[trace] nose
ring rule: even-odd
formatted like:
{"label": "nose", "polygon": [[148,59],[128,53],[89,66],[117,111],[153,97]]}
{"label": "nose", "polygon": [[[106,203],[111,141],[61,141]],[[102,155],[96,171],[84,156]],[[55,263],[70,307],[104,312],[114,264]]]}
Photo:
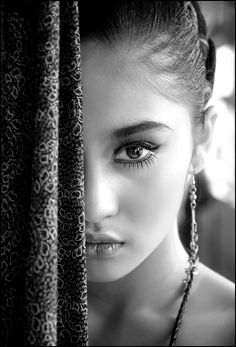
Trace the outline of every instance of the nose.
{"label": "nose", "polygon": [[106,169],[101,167],[98,163],[97,165],[86,165],[85,170],[85,218],[87,223],[95,224],[99,223],[105,219],[112,217],[116,215],[118,211],[118,201],[116,193],[116,188],[113,180],[111,176]]}

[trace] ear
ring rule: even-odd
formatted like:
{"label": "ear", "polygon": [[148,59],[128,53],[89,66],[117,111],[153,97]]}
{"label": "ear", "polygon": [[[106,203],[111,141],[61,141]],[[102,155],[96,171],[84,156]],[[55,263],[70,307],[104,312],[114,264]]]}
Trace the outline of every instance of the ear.
{"label": "ear", "polygon": [[211,146],[213,132],[215,123],[217,116],[216,110],[213,106],[209,106],[204,112],[204,123],[201,128],[197,131],[195,143],[195,149],[193,155],[192,162],[191,164],[193,172],[196,174],[203,170],[206,165],[207,160],[208,156]]}

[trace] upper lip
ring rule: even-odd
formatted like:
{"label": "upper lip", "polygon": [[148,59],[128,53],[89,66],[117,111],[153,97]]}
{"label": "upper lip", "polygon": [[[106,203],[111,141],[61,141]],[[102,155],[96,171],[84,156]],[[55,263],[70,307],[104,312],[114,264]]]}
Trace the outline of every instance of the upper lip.
{"label": "upper lip", "polygon": [[95,235],[97,236],[90,234],[86,234],[86,242],[93,243],[123,243],[122,241],[115,237],[110,235],[103,234]]}

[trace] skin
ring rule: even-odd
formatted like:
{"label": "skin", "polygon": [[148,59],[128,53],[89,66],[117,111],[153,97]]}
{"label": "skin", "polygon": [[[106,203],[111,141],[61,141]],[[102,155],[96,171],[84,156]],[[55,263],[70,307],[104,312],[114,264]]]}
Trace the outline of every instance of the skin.
{"label": "skin", "polygon": [[[177,103],[152,90],[143,79],[139,84],[130,82],[117,72],[118,59],[114,52],[97,45],[83,44],[82,51],[84,136],[85,154],[85,197],[86,235],[108,234],[123,242],[123,247],[112,257],[87,257],[88,280],[89,326],[90,345],[168,345],[171,330],[180,305],[183,293],[182,281],[185,277],[184,269],[188,266],[187,255],[178,237],[177,226],[177,216],[187,184],[195,167],[198,171],[202,169],[206,152],[208,148],[213,127],[214,119],[211,113],[207,114],[205,127],[197,139],[193,139],[191,124],[191,110],[181,102]],[[186,319],[178,339],[179,345],[205,345],[205,340],[210,346],[233,338],[230,326],[232,319],[233,285],[200,264],[201,270],[192,288],[190,304],[185,314]],[[143,121],[156,122],[162,126],[130,135],[125,139],[126,146],[121,138],[114,137],[114,131]],[[139,167],[126,165],[136,160],[128,156],[127,143],[149,143],[159,148],[154,150],[143,148],[139,160],[155,155],[153,158]],[[224,326],[224,335],[216,329],[217,323]],[[214,320],[215,337],[209,328]],[[214,295],[209,291],[213,283],[215,288]],[[214,319],[209,321],[209,311]],[[222,324],[222,315],[226,317]]]}

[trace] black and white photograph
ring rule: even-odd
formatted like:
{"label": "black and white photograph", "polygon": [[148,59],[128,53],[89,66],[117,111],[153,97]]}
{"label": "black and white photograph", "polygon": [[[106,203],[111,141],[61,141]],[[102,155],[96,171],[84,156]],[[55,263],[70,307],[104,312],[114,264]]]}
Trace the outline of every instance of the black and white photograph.
{"label": "black and white photograph", "polygon": [[1,122],[1,211],[0,346],[235,346],[235,1],[137,1],[127,0],[94,1],[84,0],[1,0],[0,27]]}

